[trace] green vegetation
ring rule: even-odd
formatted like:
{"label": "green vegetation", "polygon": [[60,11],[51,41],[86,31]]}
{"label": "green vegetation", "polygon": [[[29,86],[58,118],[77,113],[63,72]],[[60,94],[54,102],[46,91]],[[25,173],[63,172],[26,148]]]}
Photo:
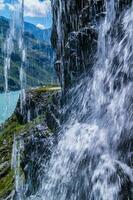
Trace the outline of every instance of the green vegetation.
{"label": "green vegetation", "polygon": [[[39,94],[47,92],[52,92],[60,90],[59,91],[61,90],[61,87],[57,85],[58,86],[52,86],[40,87],[33,89],[34,92]],[[31,91],[32,93],[32,90]]]}
{"label": "green vegetation", "polygon": [[19,134],[20,130],[24,129],[23,128],[23,125],[20,125],[15,116],[12,116],[12,118],[8,120],[5,124],[3,129],[0,133],[0,199],[8,196],[14,188],[14,175],[12,170],[11,169],[11,163],[12,149],[14,134]]}
{"label": "green vegetation", "polygon": [[6,198],[12,191],[14,187],[14,176],[12,171],[10,170],[8,174],[6,176],[1,178],[0,183],[0,200],[2,198]]}
{"label": "green vegetation", "polygon": [[[24,134],[28,135],[29,134],[29,130],[35,126],[35,124],[42,122],[43,118],[41,116],[35,119],[35,120],[24,125],[21,125],[17,119],[15,115],[13,115],[6,123],[4,126],[3,130],[0,133],[0,199],[6,197],[13,191],[14,187],[14,179],[15,181],[14,173],[11,169],[11,163],[12,151],[13,145],[14,135],[19,136],[20,134]],[[47,133],[46,134],[46,135],[50,133],[51,132]],[[21,169],[20,169],[21,171],[23,170]],[[4,165],[5,163],[5,167]]]}

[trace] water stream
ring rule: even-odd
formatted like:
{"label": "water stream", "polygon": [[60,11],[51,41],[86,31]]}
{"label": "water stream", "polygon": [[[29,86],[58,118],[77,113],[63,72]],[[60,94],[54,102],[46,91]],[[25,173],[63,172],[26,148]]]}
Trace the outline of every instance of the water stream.
{"label": "water stream", "polygon": [[19,97],[20,91],[13,91],[15,92],[10,92],[6,94],[4,93],[0,93],[0,124],[4,123],[13,113],[16,107]]}

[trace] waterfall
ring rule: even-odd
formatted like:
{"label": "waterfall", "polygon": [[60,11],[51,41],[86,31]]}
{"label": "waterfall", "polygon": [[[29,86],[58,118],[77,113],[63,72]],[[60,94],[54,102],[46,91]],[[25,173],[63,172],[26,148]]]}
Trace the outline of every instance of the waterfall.
{"label": "waterfall", "polygon": [[[15,48],[17,47],[18,49],[21,60],[20,73],[20,83],[21,93],[20,97],[21,101],[21,109],[22,111],[22,106],[25,99],[25,95],[26,79],[24,70],[25,66],[26,58],[26,50],[24,44],[24,22],[23,18],[24,10],[24,1],[22,0],[11,0],[11,3],[14,8],[11,12],[10,19],[9,29],[7,32],[7,33],[4,45],[4,68],[5,86],[5,90],[6,96],[9,89],[8,80],[9,76],[8,76],[10,68],[11,68],[11,59],[12,53],[15,53]],[[8,101],[7,104],[9,103]],[[16,44],[17,46],[15,46]]]}
{"label": "waterfall", "polygon": [[26,50],[24,42],[24,21],[23,17],[24,13],[24,0],[18,0],[20,1],[19,6],[20,4],[20,11],[19,9],[20,17],[20,22],[21,26],[20,29],[21,31],[19,39],[19,48],[21,53],[21,57],[22,61],[21,60],[20,75],[20,83],[21,91],[20,100],[21,112],[23,112],[23,105],[25,102],[25,96],[26,80],[26,75],[24,69],[25,69],[26,59]]}
{"label": "waterfall", "polygon": [[11,56],[14,50],[14,46],[15,30],[14,14],[14,12],[11,18],[9,26],[9,30],[8,30],[4,44],[3,50],[4,56],[4,70],[5,86],[5,95],[6,101],[5,116],[6,114],[7,113],[9,109],[10,99],[8,93],[9,89],[8,84],[8,75],[11,65]]}
{"label": "waterfall", "polygon": [[[133,175],[131,160],[132,152],[130,142],[132,135],[133,120],[132,115],[132,94],[133,82],[131,81],[132,77],[133,47],[133,6],[130,8],[121,16],[122,20],[119,24],[115,24],[116,15],[115,12],[115,0],[106,0],[106,14],[104,19],[99,23],[98,28],[99,35],[98,40],[98,45],[97,58],[93,67],[94,73],[92,79],[90,76],[83,79],[74,88],[69,91],[69,94],[72,98],[62,111],[69,112],[69,119],[62,126],[59,136],[59,142],[52,155],[50,160],[45,169],[45,171],[41,186],[36,196],[30,199],[53,200],[118,200],[132,199]],[[112,27],[114,24],[114,31]],[[60,15],[60,10],[58,16]],[[116,27],[118,28],[116,32]],[[125,150],[124,148],[129,148]]]}
{"label": "waterfall", "polygon": [[15,194],[16,192],[15,196],[16,196],[18,200],[23,200],[23,195],[24,195],[23,191],[24,187],[23,184],[24,180],[23,175],[21,171],[21,165],[20,167],[21,157],[21,152],[23,151],[24,147],[23,140],[20,138],[16,138],[15,134],[14,137],[14,139],[12,152],[12,156],[11,167],[14,172],[15,176]]}

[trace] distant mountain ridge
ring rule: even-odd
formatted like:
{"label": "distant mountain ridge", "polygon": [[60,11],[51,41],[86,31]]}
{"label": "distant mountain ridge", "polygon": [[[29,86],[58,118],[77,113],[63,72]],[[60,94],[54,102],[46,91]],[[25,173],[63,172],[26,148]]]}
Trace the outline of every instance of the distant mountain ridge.
{"label": "distant mountain ridge", "polygon": [[36,39],[42,40],[46,42],[50,43],[51,32],[51,28],[45,29],[44,30],[40,29],[34,25],[30,23],[26,22],[24,24],[25,32],[28,32],[34,35]]}
{"label": "distant mountain ridge", "polygon": [[[27,32],[33,35],[34,35],[34,37],[38,40],[44,41],[50,44],[51,30],[51,28],[45,29],[43,29],[43,30],[39,28],[33,24],[28,22],[24,22],[24,26],[25,32]],[[9,23],[9,19],[2,16],[0,16],[0,22],[3,21],[7,22],[8,23]]]}

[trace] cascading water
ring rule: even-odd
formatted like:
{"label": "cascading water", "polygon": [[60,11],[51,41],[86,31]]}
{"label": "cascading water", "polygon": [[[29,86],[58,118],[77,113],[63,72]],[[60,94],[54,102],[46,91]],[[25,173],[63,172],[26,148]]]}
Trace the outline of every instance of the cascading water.
{"label": "cascading water", "polygon": [[[15,44],[15,42],[19,50],[19,53],[21,58],[20,75],[20,79],[21,97],[21,111],[23,102],[25,99],[25,95],[26,79],[24,70],[26,58],[26,53],[24,45],[24,24],[23,20],[24,8],[24,1],[22,0],[11,0],[11,5],[12,5],[14,9],[11,12],[10,20],[10,24],[9,29],[7,33],[6,38],[4,45],[4,67],[5,85],[5,90],[6,96],[9,89],[8,84],[8,78],[9,71],[11,67],[11,57],[13,52],[14,54],[16,48]],[[7,102],[7,106],[8,104],[10,102]]]}
{"label": "cascading water", "polygon": [[12,158],[11,167],[13,171],[14,169],[15,179],[15,190],[17,199],[21,200],[22,198],[23,200],[23,179],[24,179],[21,173],[20,161],[21,157],[21,150],[22,152],[24,147],[23,140],[20,138],[16,138],[15,134],[14,136],[14,140],[12,152]]}
{"label": "cascading water", "polygon": [[7,103],[6,104],[5,114],[4,114],[5,116],[7,112],[9,108],[8,107],[9,103],[10,105],[10,101],[8,93],[9,88],[8,87],[8,75],[11,65],[11,56],[14,50],[14,46],[15,30],[14,16],[14,12],[12,16],[11,15],[10,26],[8,33],[7,31],[6,39],[4,45],[3,51],[4,55],[4,69],[5,85],[5,95]]}
{"label": "cascading water", "polygon": [[[13,53],[15,53],[16,48],[18,49],[21,60],[20,65],[20,88],[21,90],[20,99],[21,113],[23,108],[23,103],[25,100],[25,95],[26,79],[24,70],[25,66],[26,56],[26,52],[24,44],[24,23],[23,19],[24,9],[24,1],[22,0],[11,0],[11,2],[10,2],[14,9],[11,12],[11,16],[9,30],[8,30],[4,46],[4,65],[5,85],[5,91],[7,102],[7,106],[6,111],[8,108],[8,103],[9,105],[10,101],[8,98],[8,88],[9,90],[8,83],[8,73],[11,67],[11,58]],[[20,170],[20,157],[21,151],[23,148],[23,140],[19,139],[14,136],[14,140],[12,154],[12,170],[14,170],[15,178],[15,191],[16,193],[15,198],[21,200],[23,195],[23,181]]]}
{"label": "cascading water", "polygon": [[[69,112],[69,118],[65,124],[62,127],[61,133],[59,135],[59,142],[46,168],[44,177],[39,192],[33,199],[54,200],[127,200],[125,199],[131,200],[133,196],[133,175],[131,159],[132,151],[131,149],[133,121],[132,116],[132,90],[133,86],[132,79],[133,47],[133,6],[126,11],[121,21],[117,24],[118,30],[113,30],[112,25],[115,20],[115,0],[108,0],[106,3],[106,15],[104,20],[98,25],[99,29],[98,49],[97,58],[94,68],[94,73],[93,78],[87,77],[81,80],[77,86],[69,92],[69,96],[72,96],[71,102],[64,108],[65,113]],[[127,146],[129,149],[124,150]]]}
{"label": "cascading water", "polygon": [[25,69],[26,57],[26,50],[24,42],[24,21],[23,17],[24,13],[24,0],[18,0],[20,1],[19,3],[20,9],[19,7],[20,19],[20,26],[21,24],[20,31],[21,29],[19,40],[19,47],[21,55],[22,60],[20,70],[20,81],[21,91],[20,100],[21,112],[23,112],[23,105],[25,102],[25,96],[26,80],[26,75],[24,69]]}

